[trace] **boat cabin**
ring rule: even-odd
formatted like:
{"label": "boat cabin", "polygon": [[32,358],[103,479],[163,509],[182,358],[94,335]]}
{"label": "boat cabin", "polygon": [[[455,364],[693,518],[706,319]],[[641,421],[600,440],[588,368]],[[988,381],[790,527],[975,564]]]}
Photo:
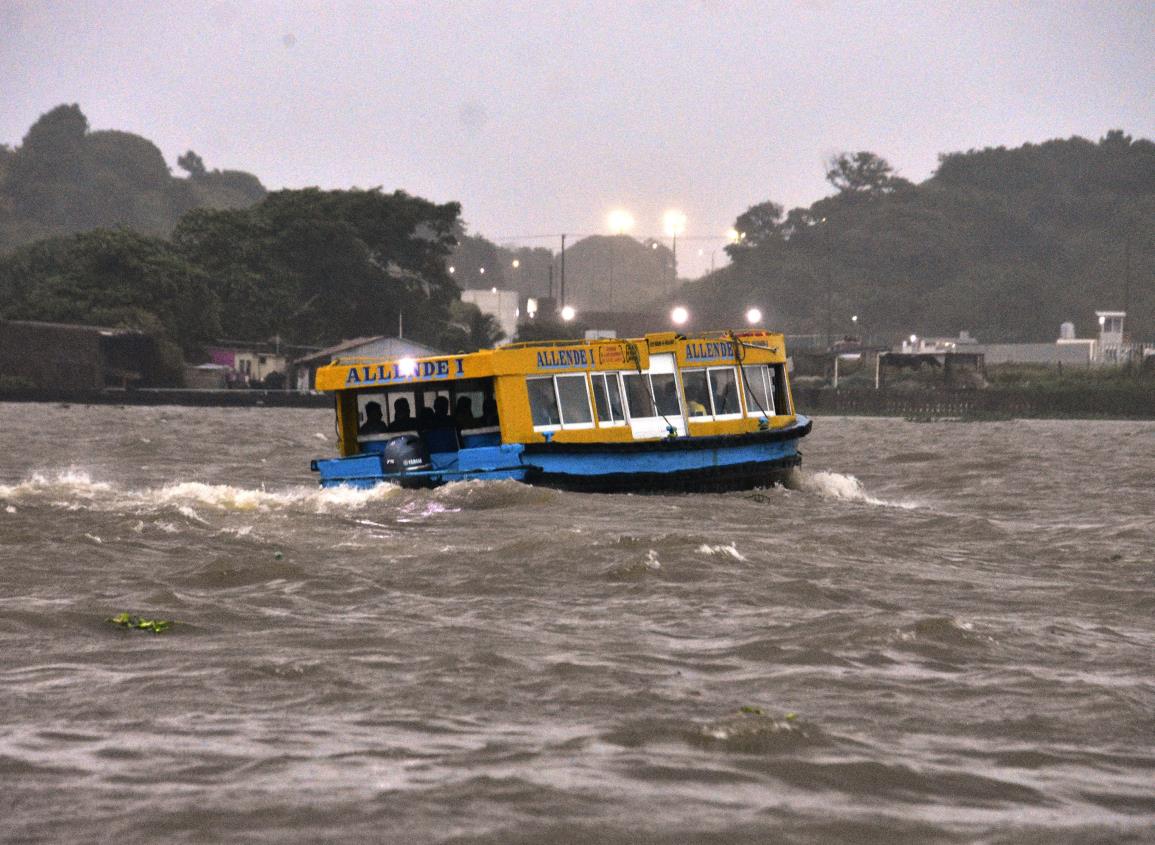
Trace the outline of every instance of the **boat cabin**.
{"label": "boat cabin", "polygon": [[317,388],[335,392],[341,455],[346,456],[382,450],[383,444],[405,432],[419,436],[433,456],[474,448],[516,443],[555,442],[613,443],[679,437],[717,436],[786,426],[794,419],[782,335],[754,332],[685,336],[672,333],[652,334],[637,340],[606,339],[519,344],[475,353],[393,361],[341,358],[317,372]]}

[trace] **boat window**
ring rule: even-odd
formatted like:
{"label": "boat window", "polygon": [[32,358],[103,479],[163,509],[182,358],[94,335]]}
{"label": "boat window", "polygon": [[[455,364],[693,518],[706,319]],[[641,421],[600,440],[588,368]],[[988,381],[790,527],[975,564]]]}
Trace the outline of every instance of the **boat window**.
{"label": "boat window", "polygon": [[677,389],[676,376],[672,373],[651,374],[651,380],[653,392],[656,402],[658,414],[664,416],[681,416],[681,409]]}
{"label": "boat window", "polygon": [[747,415],[752,417],[771,416],[775,413],[774,409],[773,392],[768,368],[764,365],[748,365],[743,367],[743,375],[745,382]]}
{"label": "boat window", "polygon": [[735,367],[708,368],[708,378],[711,397],[713,404],[713,413],[715,417],[735,416],[741,414],[742,410],[739,402],[736,381]]}
{"label": "boat window", "polygon": [[560,402],[562,427],[592,426],[593,419],[585,374],[574,375],[556,376],[557,391]]}
{"label": "boat window", "polygon": [[623,424],[625,420],[618,377],[617,373],[595,373],[591,375],[593,386],[599,424],[603,426]]}
{"label": "boat window", "polygon": [[526,378],[526,382],[529,398],[532,421],[535,428],[547,426],[560,426],[561,419],[556,398],[553,377]]}
{"label": "boat window", "polygon": [[631,418],[643,418],[656,416],[647,377],[643,374],[637,373],[628,373],[623,375],[623,379],[629,414]]}
{"label": "boat window", "polygon": [[686,409],[692,417],[707,417],[711,415],[710,404],[710,389],[706,384],[706,370],[682,370],[682,389],[686,391]]}
{"label": "boat window", "polygon": [[789,395],[786,384],[786,372],[784,364],[774,364],[769,366],[771,386],[776,407],[775,412],[782,415],[787,415],[791,413]]}

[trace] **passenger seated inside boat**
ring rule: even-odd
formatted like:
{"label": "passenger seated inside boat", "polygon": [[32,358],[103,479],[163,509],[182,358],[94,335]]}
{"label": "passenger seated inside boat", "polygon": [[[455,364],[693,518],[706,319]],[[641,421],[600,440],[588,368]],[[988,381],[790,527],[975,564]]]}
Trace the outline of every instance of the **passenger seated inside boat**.
{"label": "passenger seated inside boat", "polygon": [[687,384],[687,405],[689,416],[704,416],[708,414],[705,402],[708,400],[701,390],[692,390]]}
{"label": "passenger seated inside boat", "polygon": [[393,432],[409,431],[416,427],[416,422],[411,415],[411,411],[408,399],[403,397],[395,400],[393,408],[393,420],[388,427],[388,431]]}
{"label": "passenger seated inside boat", "polygon": [[366,419],[358,429],[358,433],[364,435],[385,433],[389,431],[389,427],[384,421],[381,407],[378,402],[371,401],[365,404],[365,415]]}
{"label": "passenger seated inside boat", "polygon": [[418,430],[428,430],[437,426],[433,409],[426,406],[422,405],[419,410],[417,418],[417,426]]}
{"label": "passenger seated inside boat", "polygon": [[449,400],[447,396],[439,395],[434,399],[432,425],[435,427],[442,427],[452,425],[453,421],[449,413]]}
{"label": "passenger seated inside boat", "polygon": [[496,399],[492,396],[488,396],[483,400],[482,409],[482,417],[481,424],[486,427],[498,425],[498,407]]}
{"label": "passenger seated inside boat", "polygon": [[468,396],[459,396],[457,399],[454,414],[454,420],[458,428],[462,429],[475,427],[478,424],[472,412],[472,402]]}

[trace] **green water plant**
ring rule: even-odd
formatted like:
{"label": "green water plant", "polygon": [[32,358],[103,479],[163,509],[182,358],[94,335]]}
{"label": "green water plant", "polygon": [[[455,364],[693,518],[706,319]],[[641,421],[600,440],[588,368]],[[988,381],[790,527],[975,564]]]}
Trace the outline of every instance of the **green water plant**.
{"label": "green water plant", "polygon": [[106,620],[108,623],[131,629],[149,631],[156,634],[164,633],[172,627],[173,623],[168,620],[148,619],[132,615],[126,612],[122,612]]}

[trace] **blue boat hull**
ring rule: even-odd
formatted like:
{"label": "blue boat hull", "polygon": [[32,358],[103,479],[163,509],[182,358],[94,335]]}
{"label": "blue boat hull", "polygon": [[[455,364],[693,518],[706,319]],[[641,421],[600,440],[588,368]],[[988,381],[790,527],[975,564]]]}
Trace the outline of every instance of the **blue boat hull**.
{"label": "blue boat hull", "polygon": [[508,479],[558,488],[594,492],[708,491],[746,489],[780,482],[802,460],[797,448],[798,440],[810,432],[811,421],[799,415],[797,423],[787,428],[736,435],[673,438],[668,440],[619,443],[539,443],[464,448],[454,453],[433,453],[431,469],[399,474],[384,473],[380,454],[369,453],[346,458],[313,461],[312,468],[320,473],[322,486],[370,487],[386,482],[414,488],[438,486],[455,481],[485,479]]}

